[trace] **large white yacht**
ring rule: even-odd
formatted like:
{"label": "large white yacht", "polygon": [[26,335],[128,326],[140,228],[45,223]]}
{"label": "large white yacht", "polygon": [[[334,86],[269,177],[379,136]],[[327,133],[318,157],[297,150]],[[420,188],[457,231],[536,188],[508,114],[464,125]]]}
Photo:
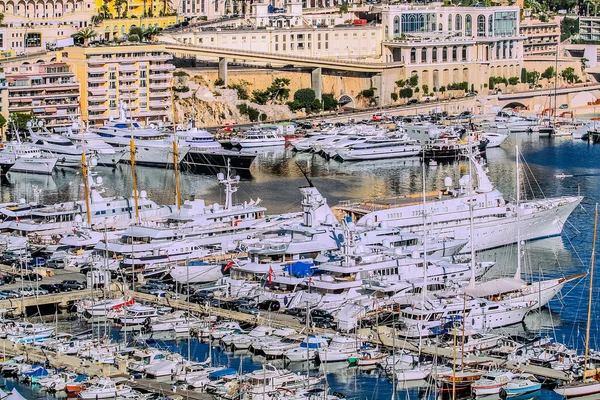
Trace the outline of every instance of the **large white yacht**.
{"label": "large white yacht", "polygon": [[[40,234],[50,230],[54,234],[59,234],[73,229],[75,225],[79,225],[87,219],[86,199],[60,203],[37,208],[26,216],[10,222],[9,229],[26,234],[33,233]],[[102,180],[98,178],[96,184],[89,177],[91,225],[111,229],[127,225],[137,217],[135,207],[136,199],[132,197],[102,197],[104,191],[101,187]],[[145,191],[141,191],[136,202],[140,219],[147,220],[166,216],[171,211],[171,207],[162,207],[148,199]]]}
{"label": "large white yacht", "polygon": [[414,140],[409,139],[406,135],[399,136],[393,135],[392,136],[371,138],[361,143],[354,144],[346,148],[338,149],[336,157],[344,161],[353,161],[383,159],[411,157],[419,155],[421,151],[421,146]]}
{"label": "large white yacht", "polygon": [[43,155],[40,150],[29,143],[22,143],[19,141],[4,143],[0,143],[0,169],[3,174],[8,171],[15,172],[22,172],[51,175],[58,160],[56,157]]}
{"label": "large white yacht", "polygon": [[[173,133],[166,132],[152,127],[142,127],[136,120],[126,118],[126,107],[124,103],[121,103],[119,117],[117,120],[107,122],[102,126],[90,129],[90,132],[94,133],[101,137],[106,143],[118,148],[124,148],[129,152],[131,138],[134,139],[135,149],[135,163],[141,165],[160,166],[173,165]],[[178,150],[178,157],[180,163],[187,154],[190,148],[189,146],[182,146]],[[128,161],[129,157],[123,157],[122,161]]]}
{"label": "large white yacht", "polygon": [[[431,224],[440,235],[457,239],[469,239],[470,243],[461,251],[469,253],[471,244],[474,243],[477,251],[515,243],[518,224],[521,240],[530,240],[558,235],[562,232],[565,221],[582,199],[579,195],[520,201],[520,223],[517,224],[517,206],[504,199],[502,193],[495,188],[488,178],[482,162],[473,158],[471,161],[476,173],[478,184],[472,191],[474,222],[474,240],[471,240],[469,196],[471,180],[467,174],[459,180],[459,188],[455,189],[449,176],[445,180],[445,189],[430,195],[427,199],[425,211],[427,225]],[[404,228],[414,232],[422,232],[424,223],[423,212],[423,202],[420,196],[409,196],[405,197],[345,204],[336,207],[349,215],[358,219],[357,225],[370,226],[384,222],[390,227]]]}
{"label": "large white yacht", "polygon": [[271,146],[281,146],[285,144],[285,138],[277,133],[268,131],[258,130],[248,130],[242,134],[231,138],[231,144],[234,146],[238,146],[244,148],[264,147]]}
{"label": "large white yacht", "polygon": [[236,241],[246,237],[258,226],[269,223],[269,219],[265,218],[266,208],[259,205],[260,200],[234,204],[232,196],[237,190],[237,186],[240,180],[239,176],[232,176],[229,169],[226,176],[222,173],[218,174],[219,182],[225,186],[225,202],[223,206],[217,203],[208,205],[204,200],[195,200],[185,201],[180,210],[167,215],[165,220],[160,222],[143,222],[130,225],[119,240],[98,243],[97,249],[108,251],[110,255],[145,255],[163,247],[170,246],[173,242],[184,238],[198,246],[214,246],[226,251],[233,249],[237,246]]}
{"label": "large white yacht", "polygon": [[[81,165],[81,156],[83,148],[75,144],[69,139],[59,134],[50,132],[42,125],[35,127],[30,120],[28,124],[29,137],[35,147],[48,156],[57,158],[57,167],[72,167],[79,168]],[[86,154],[88,157],[92,154]]]}
{"label": "large white yacht", "polygon": [[120,148],[114,147],[105,142],[100,136],[86,129],[81,127],[78,123],[74,122],[72,126],[59,130],[55,129],[55,132],[58,132],[76,145],[81,148],[85,147],[86,153],[88,157],[95,158],[98,165],[113,167],[117,165],[126,153],[126,148]]}

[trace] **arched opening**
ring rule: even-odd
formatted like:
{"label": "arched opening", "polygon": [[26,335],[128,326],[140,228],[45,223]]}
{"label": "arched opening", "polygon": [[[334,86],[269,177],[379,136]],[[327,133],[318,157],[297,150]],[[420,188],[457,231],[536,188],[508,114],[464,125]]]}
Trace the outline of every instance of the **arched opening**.
{"label": "arched opening", "polygon": [[458,49],[456,45],[455,44],[452,48],[452,61],[454,62],[458,61]]}
{"label": "arched opening", "polygon": [[344,107],[344,106],[352,108],[356,107],[355,106],[355,102],[352,96],[351,96],[347,94],[343,94],[338,98],[338,102],[339,106]]}
{"label": "arched opening", "polygon": [[433,47],[432,50],[432,62],[435,63],[438,61],[438,51],[437,47]]}
{"label": "arched opening", "polygon": [[521,108],[525,109],[528,107],[523,104],[524,103],[516,102],[511,102],[504,106],[503,109],[510,109]]}
{"label": "arched opening", "polygon": [[395,36],[399,36],[400,34],[400,18],[399,16],[395,16],[394,19],[393,25],[394,33]]}
{"label": "arched opening", "polygon": [[448,49],[445,45],[442,49],[442,62],[447,62],[448,60]]}
{"label": "arched opening", "polygon": [[411,48],[410,53],[410,62],[411,64],[415,64],[416,62],[416,50],[415,48]]}
{"label": "arched opening", "polygon": [[485,36],[486,32],[486,19],[484,15],[479,15],[477,18],[477,36],[481,37]]}
{"label": "arched opening", "polygon": [[462,61],[467,61],[467,46],[463,45],[462,48],[462,52],[461,57]]}
{"label": "arched opening", "polygon": [[425,47],[421,49],[421,63],[427,63],[428,61],[427,52],[427,48]]}
{"label": "arched opening", "polygon": [[465,20],[465,35],[467,36],[471,36],[473,35],[472,30],[472,19],[471,15],[466,15]]}
{"label": "arched opening", "polygon": [[453,29],[453,18],[452,14],[449,14],[448,17],[448,31],[452,31]]}
{"label": "arched opening", "polygon": [[460,15],[456,15],[455,28],[455,30],[460,31],[462,31],[462,16]]}

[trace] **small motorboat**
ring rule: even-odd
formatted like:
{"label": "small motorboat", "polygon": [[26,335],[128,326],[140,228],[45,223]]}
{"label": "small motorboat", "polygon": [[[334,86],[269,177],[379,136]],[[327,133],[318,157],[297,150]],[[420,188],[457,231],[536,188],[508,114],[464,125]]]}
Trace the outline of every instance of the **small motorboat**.
{"label": "small motorboat", "polygon": [[510,398],[519,396],[535,392],[541,390],[542,384],[536,377],[531,374],[518,374],[505,385],[500,391],[500,398]]}

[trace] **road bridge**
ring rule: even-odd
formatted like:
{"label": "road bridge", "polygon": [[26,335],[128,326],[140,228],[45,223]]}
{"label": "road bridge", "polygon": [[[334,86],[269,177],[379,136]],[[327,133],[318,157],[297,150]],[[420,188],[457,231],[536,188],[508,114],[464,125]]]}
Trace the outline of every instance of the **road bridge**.
{"label": "road bridge", "polygon": [[227,85],[227,70],[229,62],[258,62],[267,65],[290,65],[312,69],[311,80],[311,88],[315,91],[317,98],[321,99],[322,89],[322,75],[324,70],[351,72],[365,74],[371,78],[373,87],[377,89],[381,102],[385,103],[390,97],[389,93],[394,90],[394,83],[400,76],[404,67],[404,62],[381,63],[358,60],[345,60],[333,58],[308,57],[261,52],[196,45],[169,41],[167,37],[163,37],[161,44],[165,46],[165,50],[181,58],[192,58],[203,57],[218,60],[218,77]]}

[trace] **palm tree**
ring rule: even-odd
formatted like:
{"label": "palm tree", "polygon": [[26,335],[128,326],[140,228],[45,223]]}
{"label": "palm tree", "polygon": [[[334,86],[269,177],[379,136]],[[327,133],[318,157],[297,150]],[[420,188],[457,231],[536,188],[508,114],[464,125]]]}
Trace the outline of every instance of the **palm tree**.
{"label": "palm tree", "polygon": [[110,9],[108,5],[108,0],[104,0],[103,4],[99,9],[99,13],[104,19],[108,19],[112,18],[112,14],[110,13]]}
{"label": "palm tree", "polygon": [[87,47],[90,39],[95,37],[97,34],[93,29],[89,27],[85,27],[80,30],[74,34],[73,33],[73,37],[78,39],[82,39],[84,43],[84,47]]}
{"label": "palm tree", "polygon": [[102,23],[104,19],[103,15],[99,14],[92,16],[90,22],[93,26],[98,26]]}
{"label": "palm tree", "polygon": [[160,28],[157,27],[152,25],[150,25],[145,29],[144,29],[142,34],[143,38],[149,41],[153,41],[155,36],[157,36],[160,32]]}
{"label": "palm tree", "polygon": [[163,16],[166,16],[167,14],[167,10],[169,9],[170,11],[171,7],[171,1],[169,0],[163,0],[163,8],[162,12]]}
{"label": "palm tree", "polygon": [[117,17],[122,17],[123,14],[126,13],[126,9],[125,11],[122,11],[124,3],[125,5],[127,1],[123,0],[114,0],[114,5],[117,15]]}

